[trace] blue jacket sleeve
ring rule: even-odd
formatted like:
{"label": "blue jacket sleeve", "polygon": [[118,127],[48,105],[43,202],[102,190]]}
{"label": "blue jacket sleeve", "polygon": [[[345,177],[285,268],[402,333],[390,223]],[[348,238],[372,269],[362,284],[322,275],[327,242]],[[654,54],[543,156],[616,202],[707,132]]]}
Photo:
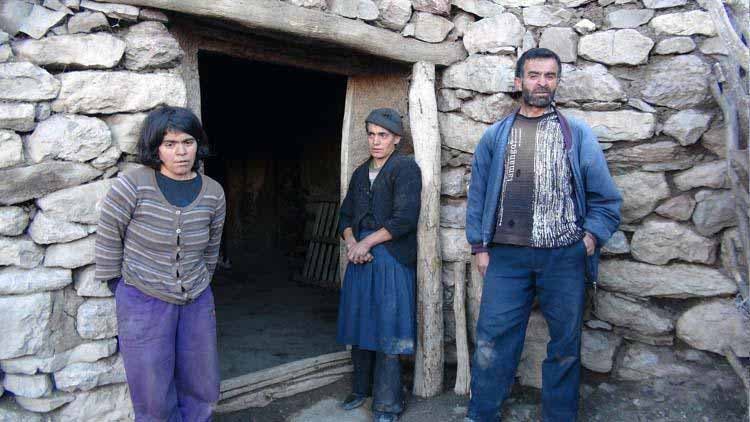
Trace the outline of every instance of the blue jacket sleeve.
{"label": "blue jacket sleeve", "polygon": [[421,207],[421,193],[422,185],[421,170],[414,160],[409,159],[403,161],[394,174],[393,199],[393,209],[389,218],[383,223],[383,227],[390,233],[393,239],[396,239],[417,230],[418,221]]}
{"label": "blue jacket sleeve", "polygon": [[468,193],[466,217],[466,234],[468,243],[471,245],[473,253],[485,251],[482,239],[482,222],[485,205],[488,177],[492,161],[492,150],[491,145],[493,128],[491,127],[485,131],[475,151],[472,162],[470,183]]}
{"label": "blue jacket sleeve", "polygon": [[585,128],[583,141],[581,145],[581,153],[582,161],[581,170],[586,198],[586,213],[583,228],[596,237],[598,247],[604,246],[611,236],[617,229],[620,223],[620,209],[622,198],[609,171],[603,152],[598,144],[596,137],[589,128]]}

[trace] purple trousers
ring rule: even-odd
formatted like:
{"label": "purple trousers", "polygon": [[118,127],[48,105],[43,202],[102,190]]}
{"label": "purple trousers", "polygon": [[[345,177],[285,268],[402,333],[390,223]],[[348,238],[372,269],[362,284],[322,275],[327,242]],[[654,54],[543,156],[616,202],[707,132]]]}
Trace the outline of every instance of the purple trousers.
{"label": "purple trousers", "polygon": [[120,349],[123,359],[136,422],[187,422],[210,421],[214,405],[218,401],[220,382],[214,298],[210,287],[193,301],[184,305],[175,305],[147,295],[120,280],[115,295]]}

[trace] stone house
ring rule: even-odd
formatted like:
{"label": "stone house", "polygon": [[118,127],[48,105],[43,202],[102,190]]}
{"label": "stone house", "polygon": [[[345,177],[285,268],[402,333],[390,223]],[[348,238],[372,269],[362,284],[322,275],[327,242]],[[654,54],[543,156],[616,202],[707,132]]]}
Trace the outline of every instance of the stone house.
{"label": "stone house", "polygon": [[[461,360],[465,334],[476,320],[481,283],[468,264],[471,259],[463,228],[472,153],[484,129],[516,106],[511,96],[516,55],[537,45],[555,50],[564,62],[557,105],[593,126],[624,198],[622,226],[605,249],[600,281],[583,335],[583,366],[618,380],[688,376],[730,346],[739,357],[750,357],[750,330],[733,303],[738,290],[727,253],[737,235],[734,200],[727,182],[722,118],[708,88],[711,65],[726,52],[707,12],[691,0],[295,0],[198,1],[126,0],[121,4],[83,0],[4,0],[0,7],[0,393],[1,400],[0,420],[117,421],[133,418],[118,350],[112,293],[93,281],[93,254],[98,204],[116,174],[134,165],[136,135],[146,112],[162,104],[187,106],[201,116],[212,139],[232,139],[212,144],[215,154],[205,162],[207,171],[223,181],[230,205],[227,242],[231,256],[247,238],[268,243],[266,227],[285,224],[282,217],[253,208],[253,201],[263,199],[261,184],[273,184],[276,196],[303,209],[308,205],[283,198],[302,188],[310,198],[339,198],[353,169],[367,155],[362,119],[372,107],[398,108],[413,131],[409,141],[424,172],[426,206],[420,234],[424,244],[420,264],[420,351],[416,359],[416,393],[427,397],[442,390],[442,365]],[[538,387],[547,334],[544,319],[533,313],[519,375],[522,384]],[[268,156],[256,162],[242,158],[251,150]],[[284,164],[279,155],[293,155],[294,165]],[[302,186],[284,185],[290,173]]]}

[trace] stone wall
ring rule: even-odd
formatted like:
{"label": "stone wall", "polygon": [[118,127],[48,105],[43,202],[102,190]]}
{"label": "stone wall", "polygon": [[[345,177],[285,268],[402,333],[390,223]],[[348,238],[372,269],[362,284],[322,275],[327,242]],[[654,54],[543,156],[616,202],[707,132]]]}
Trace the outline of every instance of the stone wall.
{"label": "stone wall", "polygon": [[[537,45],[556,50],[565,62],[557,102],[567,113],[585,120],[595,129],[625,200],[622,226],[605,249],[599,289],[583,335],[583,366],[619,379],[680,378],[699,370],[730,344],[741,357],[750,355],[750,333],[732,304],[737,287],[726,275],[725,249],[736,232],[732,200],[724,172],[722,121],[706,87],[710,64],[724,52],[705,11],[689,0],[452,0],[288,0],[295,5],[354,19],[430,43],[462,39],[469,57],[440,71],[438,94],[441,132],[443,137],[441,232],[443,260],[457,262],[470,260],[463,227],[472,152],[486,127],[516,106],[510,97],[516,54]],[[0,80],[0,316],[0,393],[11,391],[15,399],[0,398],[0,420],[126,420],[132,418],[121,359],[116,352],[114,302],[108,290],[93,282],[93,248],[98,204],[116,173],[132,164],[137,131],[147,111],[161,104],[186,105],[185,85],[176,69],[184,53],[167,29],[168,17],[158,11],[84,0],[4,0],[0,10]],[[523,384],[538,386],[547,333],[544,320],[535,312],[529,326],[527,346],[519,373]],[[445,273],[446,350],[453,350],[452,275]]]}

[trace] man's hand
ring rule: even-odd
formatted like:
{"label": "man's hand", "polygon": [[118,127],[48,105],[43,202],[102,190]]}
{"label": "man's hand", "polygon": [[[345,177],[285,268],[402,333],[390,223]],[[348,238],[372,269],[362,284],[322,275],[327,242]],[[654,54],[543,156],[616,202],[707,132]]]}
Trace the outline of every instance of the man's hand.
{"label": "man's hand", "polygon": [[488,252],[479,252],[475,254],[475,258],[477,269],[483,278],[485,275],[490,261],[490,257]]}
{"label": "man's hand", "polygon": [[586,232],[583,239],[586,250],[587,256],[590,256],[594,254],[596,245],[596,239],[591,233],[587,232]]}

